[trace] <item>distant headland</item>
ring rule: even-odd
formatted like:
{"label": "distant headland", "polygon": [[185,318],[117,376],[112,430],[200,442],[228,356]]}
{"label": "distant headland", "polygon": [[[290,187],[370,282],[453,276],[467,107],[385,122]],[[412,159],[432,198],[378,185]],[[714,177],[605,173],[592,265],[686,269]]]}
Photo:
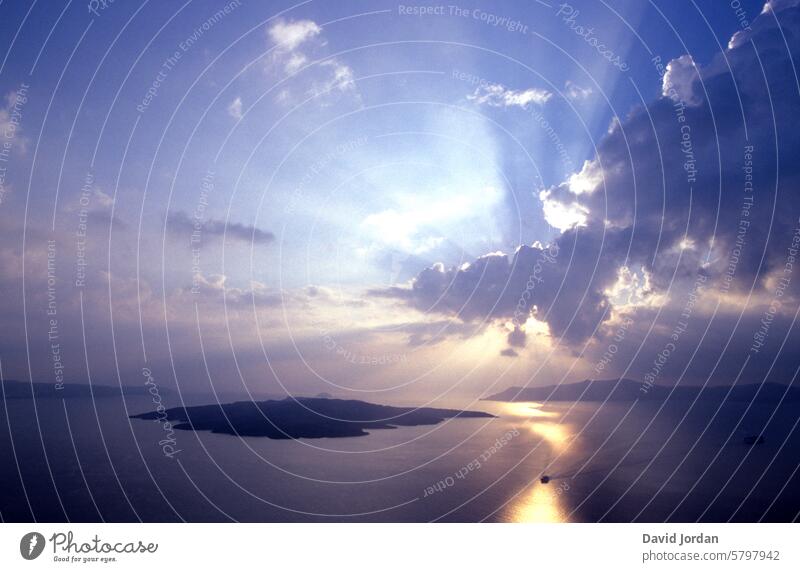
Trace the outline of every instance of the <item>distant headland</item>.
{"label": "distant headland", "polygon": [[585,380],[581,382],[539,387],[511,387],[502,392],[487,397],[482,400],[491,401],[516,402],[523,401],[566,401],[571,402],[624,401],[634,401],[638,400],[659,401],[669,400],[680,401],[699,399],[704,401],[753,402],[771,403],[800,401],[800,387],[789,387],[779,383],[745,384],[731,386],[717,385],[707,387],[684,385],[673,387],[662,385],[649,385],[628,379],[618,380]]}

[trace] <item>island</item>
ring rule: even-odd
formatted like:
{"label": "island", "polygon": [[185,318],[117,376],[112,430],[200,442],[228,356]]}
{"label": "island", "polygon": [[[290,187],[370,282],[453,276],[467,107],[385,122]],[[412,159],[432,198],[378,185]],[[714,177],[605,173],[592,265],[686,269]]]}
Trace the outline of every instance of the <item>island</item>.
{"label": "island", "polygon": [[386,406],[355,400],[301,397],[295,398],[289,397],[281,400],[249,401],[186,407],[177,407],[159,411],[152,411],[130,416],[135,419],[166,421],[172,422],[173,429],[199,431],[251,437],[267,437],[273,439],[284,439],[352,437],[369,435],[367,430],[390,429],[402,426],[434,425],[451,418],[492,418],[496,416],[483,412],[423,407],[419,408]]}

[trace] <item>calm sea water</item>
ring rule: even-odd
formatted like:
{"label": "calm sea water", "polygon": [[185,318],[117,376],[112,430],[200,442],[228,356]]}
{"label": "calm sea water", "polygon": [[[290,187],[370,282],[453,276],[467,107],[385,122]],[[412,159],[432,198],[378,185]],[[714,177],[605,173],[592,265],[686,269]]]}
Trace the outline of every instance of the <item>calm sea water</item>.
{"label": "calm sea water", "polygon": [[[483,402],[471,407],[500,415],[497,419],[456,419],[434,426],[378,430],[359,438],[285,441],[177,431],[174,458],[165,457],[160,444],[168,436],[159,422],[127,419],[127,415],[153,409],[148,397],[67,400],[9,401],[0,409],[0,515],[4,521],[490,521],[793,521],[800,510],[800,442],[797,407],[762,407],[745,413],[746,405],[704,406],[688,411],[689,403],[668,404],[660,412],[658,404],[508,404]],[[767,442],[756,447],[743,444],[745,435],[763,433]],[[539,483],[543,473],[552,477],[548,484]]]}

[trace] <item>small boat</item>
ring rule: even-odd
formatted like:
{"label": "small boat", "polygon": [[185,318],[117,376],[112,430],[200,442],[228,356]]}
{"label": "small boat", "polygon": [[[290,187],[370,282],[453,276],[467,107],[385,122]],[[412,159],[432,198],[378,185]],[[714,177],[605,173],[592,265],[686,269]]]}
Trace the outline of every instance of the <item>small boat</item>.
{"label": "small boat", "polygon": [[547,475],[542,475],[541,479],[540,477],[540,481],[542,484],[546,484],[550,482],[551,477]]}
{"label": "small boat", "polygon": [[762,444],[766,441],[762,435],[751,435],[744,438],[744,443],[748,445],[755,445]]}

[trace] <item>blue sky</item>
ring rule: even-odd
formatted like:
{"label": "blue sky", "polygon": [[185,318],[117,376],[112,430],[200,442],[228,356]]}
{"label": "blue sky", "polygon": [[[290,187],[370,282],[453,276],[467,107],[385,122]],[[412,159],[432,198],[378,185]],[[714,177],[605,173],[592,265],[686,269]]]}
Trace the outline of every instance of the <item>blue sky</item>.
{"label": "blue sky", "polygon": [[[655,69],[646,63],[651,52],[668,61],[690,46],[700,62],[714,51],[703,16],[716,24],[715,32],[723,42],[739,25],[732,10],[700,4],[701,11],[635,2],[617,3],[613,12],[596,3],[572,3],[578,16],[566,23],[566,8],[514,4],[494,13],[479,2],[442,6],[443,15],[411,16],[396,3],[243,3],[199,37],[186,52],[179,47],[222,6],[209,2],[110,6],[95,17],[72,5],[53,29],[61,10],[36,5],[26,17],[38,25],[22,27],[3,69],[3,92],[13,91],[37,62],[30,82],[44,93],[58,86],[39,145],[49,159],[36,168],[36,183],[43,188],[59,187],[59,206],[48,191],[33,197],[42,211],[60,208],[75,196],[90,162],[118,167],[133,126],[137,124],[118,184],[118,168],[96,169],[96,184],[108,188],[121,186],[133,212],[145,196],[145,219],[158,221],[165,209],[191,211],[196,201],[198,173],[213,165],[218,185],[232,201],[218,200],[209,205],[209,216],[282,231],[281,250],[304,245],[304,231],[319,214],[297,207],[290,225],[282,216],[290,189],[310,161],[363,136],[373,141],[339,160],[348,164],[340,173],[349,179],[338,191],[337,207],[345,211],[359,207],[365,219],[407,196],[451,199],[449,193],[483,193],[481,187],[493,187],[502,197],[478,220],[453,216],[428,240],[453,239],[467,228],[473,236],[459,245],[471,256],[553,236],[542,217],[535,190],[557,183],[566,175],[564,163],[531,112],[559,126],[559,137],[575,166],[592,157],[594,145],[615,115],[624,116],[631,106],[653,97],[660,87]],[[555,95],[541,108],[477,106],[469,101],[476,82],[502,85],[511,90],[544,89]],[[312,62],[329,58],[352,73],[352,86],[305,101],[313,84],[324,88],[331,66],[313,65],[288,77],[282,68],[295,51]],[[277,22],[313,21],[320,28],[293,51],[276,46],[267,30]],[[602,59],[571,28],[574,24],[596,28],[595,37],[611,42],[631,70],[623,72]],[[177,51],[182,55],[142,114],[135,112],[167,58]],[[343,221],[323,221],[314,239],[334,242]],[[28,118],[44,117],[51,100],[33,96],[25,111]],[[5,22],[20,22],[27,14],[25,5],[5,6]],[[504,17],[528,28],[510,32],[485,20]],[[239,123],[225,111],[238,98],[248,116]],[[569,86],[593,93],[577,102],[566,98]],[[415,173],[426,163],[441,172],[439,177]],[[449,247],[435,254],[448,257],[461,255]],[[754,16],[760,9],[757,2],[743,3]],[[418,136],[386,135],[401,131],[430,133]],[[391,154],[396,167],[380,167]],[[355,238],[365,248],[373,247],[364,236]],[[462,177],[472,181],[474,188],[465,191]],[[336,173],[331,173],[330,188],[337,188]],[[258,279],[270,281],[272,273],[257,274]],[[304,279],[292,273],[293,286]],[[367,168],[362,178],[351,175]]]}
{"label": "blue sky", "polygon": [[[32,273],[23,287],[21,269],[5,281],[15,296],[31,297],[23,315],[17,302],[7,312],[9,323],[39,323],[43,250],[47,238],[58,241],[60,326],[76,355],[81,355],[79,299],[96,307],[97,339],[87,341],[100,378],[128,378],[144,364],[156,359],[168,385],[210,374],[217,384],[303,391],[408,387],[427,394],[450,386],[435,363],[452,359],[469,392],[480,393],[490,380],[529,382],[536,365],[543,363],[542,381],[588,375],[626,311],[636,315],[648,347],[619,361],[619,373],[643,375],[663,341],[653,333],[673,327],[654,307],[682,306],[697,268],[708,269],[710,259],[724,266],[730,238],[705,233],[719,218],[723,181],[740,166],[739,139],[734,153],[718,136],[726,127],[741,136],[743,110],[757,134],[768,120],[757,103],[764,86],[748,91],[750,51],[728,43],[736,32],[778,70],[764,82],[771,97],[781,97],[778,77],[788,77],[790,45],[776,45],[778,19],[765,12],[753,30],[764,2],[528,2],[404,5],[393,2],[241,2],[113,2],[91,13],[84,4],[2,3],[0,91],[10,97],[28,84],[0,213],[9,237],[5,263]],[[674,113],[655,59],[673,63],[669,77],[690,109],[701,167],[700,208],[687,216],[680,188],[657,184],[681,153],[667,149],[657,170],[650,155]],[[509,325],[507,286],[515,283],[514,263],[550,244],[575,245],[570,258],[547,266],[551,286],[573,284],[574,297],[560,287],[534,303],[539,318]],[[15,330],[2,363],[10,376],[52,377],[51,350],[41,338]],[[88,215],[87,283],[75,287],[76,232],[83,207]],[[379,370],[342,364],[342,358],[398,361]],[[467,297],[425,281],[425,276],[466,284]],[[769,306],[770,269],[753,261]],[[795,3],[780,1],[774,8],[792,26]],[[91,369],[74,362],[70,378],[84,382]],[[35,347],[40,359],[20,359],[23,347]],[[585,262],[574,256],[582,239],[602,249],[581,248]],[[628,172],[637,183],[634,196],[625,193]],[[739,301],[755,319],[763,309]],[[763,151],[764,170],[778,152]],[[695,381],[708,374],[708,364],[699,364]],[[601,271],[573,278],[572,273],[591,268]],[[724,82],[744,86],[732,96]],[[435,379],[423,392],[417,378]],[[596,224],[612,230],[593,237]],[[468,269],[483,269],[474,283]],[[201,368],[196,355],[210,355]]]}

